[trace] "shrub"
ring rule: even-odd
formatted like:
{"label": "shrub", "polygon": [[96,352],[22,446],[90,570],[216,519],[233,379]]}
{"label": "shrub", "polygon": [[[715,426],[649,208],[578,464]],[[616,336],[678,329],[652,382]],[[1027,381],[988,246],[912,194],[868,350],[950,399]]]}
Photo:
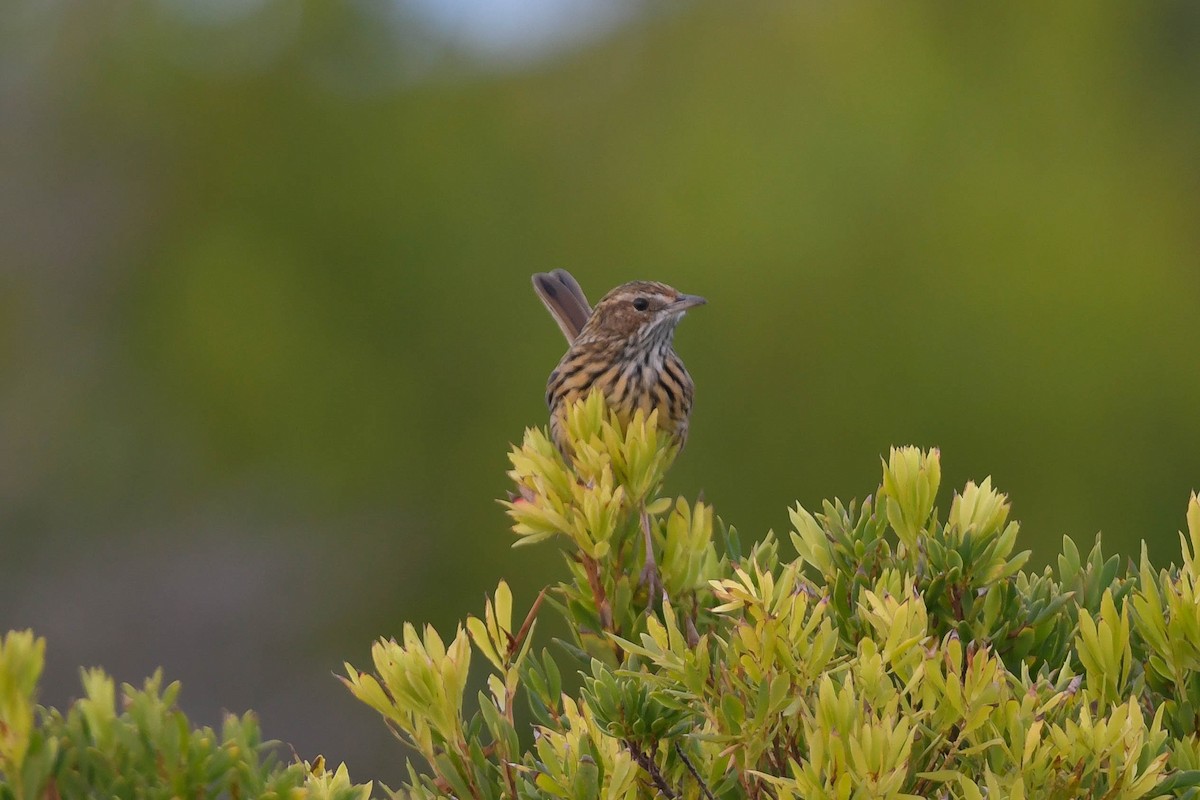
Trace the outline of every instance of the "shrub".
{"label": "shrub", "polygon": [[367,800],[372,786],[352,786],[344,766],[328,773],[322,763],[284,765],[275,757],[271,743],[263,743],[254,715],[228,716],[219,735],[208,727],[194,729],[175,705],[179,684],[163,686],[161,673],[151,677],[140,690],[125,684],[121,689],[122,711],[118,714],[115,682],[100,670],[82,671],[84,695],[64,713],[35,706],[36,691],[43,664],[45,642],[27,631],[8,633],[0,643],[0,799],[47,798],[293,798],[297,800]]}
{"label": "shrub", "polygon": [[[654,414],[621,424],[594,395],[569,415],[575,462],[567,465],[542,430],[530,430],[510,455],[515,492],[504,504],[520,546],[553,539],[563,543],[568,577],[515,616],[513,596],[503,580],[479,617],[470,617],[448,644],[433,630],[406,626],[402,641],[381,640],[373,647],[374,675],[347,666],[347,683],[418,755],[400,795],[416,798],[702,798],[1114,798],[1197,797],[1200,780],[1200,613],[1195,557],[1200,550],[1200,499],[1190,498],[1180,568],[1155,569],[1143,549],[1136,571],[1103,554],[1099,539],[1085,557],[1065,537],[1057,568],[1027,573],[1007,498],[985,480],[956,492],[944,518],[935,506],[940,483],[939,453],[907,447],[891,451],[878,492],[860,504],[833,501],[816,514],[798,506],[792,510],[794,558],[786,558],[772,534],[743,552],[736,532],[715,519],[710,505],[661,495],[662,480],[675,452],[656,428]],[[531,647],[536,618],[543,604],[564,618],[571,635],[552,652]],[[643,525],[653,533],[663,591],[652,598],[638,578],[644,564]],[[487,682],[469,715],[465,701],[472,651],[487,661]],[[532,737],[522,737],[513,709],[522,696],[533,714]],[[564,669],[582,673],[578,689],[564,689]]]}
{"label": "shrub", "polygon": [[[542,430],[531,429],[510,455],[515,492],[504,502],[519,546],[555,539],[564,545],[567,579],[537,596],[522,615],[503,580],[479,616],[469,617],[448,642],[430,627],[404,626],[402,638],[373,645],[373,674],[346,665],[345,683],[415,752],[407,782],[392,795],[405,798],[617,800],[659,795],[668,798],[1105,798],[1200,797],[1200,497],[1189,500],[1181,566],[1156,570],[1143,548],[1137,568],[1103,553],[1099,538],[1085,557],[1067,537],[1056,567],[1027,573],[1007,498],[986,479],[955,494],[944,519],[936,507],[941,467],[937,450],[892,449],[877,494],[861,503],[826,502],[819,513],[793,508],[790,559],[772,533],[746,550],[706,503],[664,496],[661,483],[676,453],[650,414],[622,423],[594,395],[569,412],[574,461],[566,463]],[[83,672],[85,696],[64,714],[34,705],[44,643],[26,632],[9,634],[0,646],[0,799],[78,796],[368,798],[373,785],[352,785],[344,768],[278,763],[261,741],[253,717],[229,718],[221,734],[192,728],[173,704],[178,689],[155,676],[140,690],[123,686],[123,712],[116,713],[114,682],[100,671]],[[534,631],[543,607],[562,617],[570,636],[535,651]],[[653,539],[660,581],[643,581],[645,530]],[[487,669],[483,684],[470,680],[474,655]],[[518,721],[517,703],[527,704],[533,725]],[[466,694],[471,685],[485,685],[468,709]]]}

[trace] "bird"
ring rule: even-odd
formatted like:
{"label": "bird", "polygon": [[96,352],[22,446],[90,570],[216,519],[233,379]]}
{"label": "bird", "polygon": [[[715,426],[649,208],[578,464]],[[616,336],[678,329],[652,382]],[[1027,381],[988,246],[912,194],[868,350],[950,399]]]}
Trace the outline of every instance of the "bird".
{"label": "bird", "polygon": [[688,309],[707,303],[703,297],[682,293],[663,283],[646,281],[630,281],[611,290],[592,309],[578,282],[567,270],[557,269],[551,272],[532,275],[533,287],[565,335],[570,347],[550,374],[545,397],[550,411],[550,436],[565,456],[571,452],[565,429],[566,409],[594,389],[600,390],[611,408],[625,424],[639,408],[646,414],[658,409],[658,424],[681,449],[686,442],[694,393],[694,382],[673,346],[674,331]]}
{"label": "bird", "polygon": [[[566,337],[569,347],[548,378],[546,391],[550,437],[568,461],[572,449],[566,429],[566,409],[598,388],[610,408],[626,425],[639,408],[646,415],[658,410],[658,425],[681,451],[687,440],[694,393],[694,381],[673,347],[675,329],[688,310],[706,303],[705,298],[681,292],[661,282],[630,281],[611,290],[592,308],[577,280],[564,268],[531,276],[534,289]],[[652,595],[657,576],[648,519],[643,510],[642,523],[646,539],[647,562],[642,579],[651,583]]]}

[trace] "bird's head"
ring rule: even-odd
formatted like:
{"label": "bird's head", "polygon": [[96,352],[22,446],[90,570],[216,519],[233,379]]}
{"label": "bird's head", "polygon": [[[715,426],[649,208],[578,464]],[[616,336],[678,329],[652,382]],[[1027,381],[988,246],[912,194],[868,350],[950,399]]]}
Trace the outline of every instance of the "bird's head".
{"label": "bird's head", "polygon": [[581,335],[580,339],[620,339],[636,345],[646,346],[655,342],[669,342],[676,326],[688,309],[706,303],[703,297],[685,294],[667,285],[657,282],[635,281],[620,285],[609,292],[597,303]]}

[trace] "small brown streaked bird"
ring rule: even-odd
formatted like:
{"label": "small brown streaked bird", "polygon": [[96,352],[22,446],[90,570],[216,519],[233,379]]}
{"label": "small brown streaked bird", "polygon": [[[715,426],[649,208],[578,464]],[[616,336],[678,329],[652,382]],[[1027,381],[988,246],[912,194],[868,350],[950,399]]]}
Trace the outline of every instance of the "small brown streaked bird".
{"label": "small brown streaked bird", "polygon": [[[634,281],[615,287],[591,309],[579,284],[569,272],[560,269],[531,276],[534,288],[566,337],[570,347],[548,378],[546,398],[550,410],[549,433],[560,451],[569,459],[571,450],[565,428],[566,411],[574,401],[584,398],[594,387],[602,391],[610,408],[626,423],[638,408],[648,415],[657,408],[659,428],[668,432],[682,448],[687,438],[694,391],[693,380],[672,346],[675,328],[689,309],[707,302],[701,297],[682,293],[660,282]],[[651,595],[657,580],[648,521],[643,513],[643,526],[646,537],[647,561],[642,580],[651,582]]]}
{"label": "small brown streaked bird", "polygon": [[707,302],[702,297],[684,294],[662,283],[642,281],[626,282],[607,293],[592,310],[578,282],[564,269],[533,275],[533,286],[571,345],[549,377],[546,398],[550,413],[550,436],[565,456],[571,451],[565,430],[565,410],[575,401],[586,396],[593,387],[602,391],[609,405],[626,423],[640,407],[646,415],[657,408],[659,428],[668,431],[682,447],[686,441],[694,391],[694,382],[673,347],[674,330],[688,309]]}

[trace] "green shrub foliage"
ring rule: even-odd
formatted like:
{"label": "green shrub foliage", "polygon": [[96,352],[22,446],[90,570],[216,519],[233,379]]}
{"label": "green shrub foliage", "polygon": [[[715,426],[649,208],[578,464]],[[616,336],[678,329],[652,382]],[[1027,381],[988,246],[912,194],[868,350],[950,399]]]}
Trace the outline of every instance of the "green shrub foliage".
{"label": "green shrub foliage", "polygon": [[[380,640],[373,648],[373,673],[346,666],[345,684],[414,752],[407,783],[390,794],[416,800],[591,800],[759,798],[812,800],[862,798],[1200,798],[1200,498],[1190,498],[1179,567],[1154,568],[1144,548],[1137,566],[1103,554],[1099,538],[1085,557],[1067,537],[1055,567],[1028,573],[1007,498],[986,479],[954,494],[944,517],[938,509],[939,452],[895,448],[884,463],[880,489],[861,503],[828,502],[816,513],[796,505],[786,544],[770,534],[746,550],[706,503],[663,495],[663,478],[676,453],[652,415],[621,424],[594,395],[570,411],[573,460],[566,462],[541,429],[531,429],[510,455],[514,492],[504,502],[520,546],[555,540],[563,549],[568,574],[518,612],[506,582],[447,641],[433,629],[405,625],[400,640]],[[141,690],[125,685],[119,711],[113,681],[100,671],[83,672],[84,696],[64,714],[34,705],[44,643],[25,632],[9,634],[0,645],[0,799],[75,797],[262,797],[367,799],[373,787],[352,785],[344,769],[273,761],[251,716],[228,719],[222,732],[192,728],[173,703],[178,689],[155,676]],[[568,637],[534,648],[536,622],[548,612],[562,617]],[[661,580],[643,580],[648,530]]]}
{"label": "green shrub foliage", "polygon": [[[382,640],[374,646],[374,675],[347,666],[347,684],[418,754],[401,797],[597,800],[659,796],[670,798],[1135,798],[1200,797],[1200,604],[1195,557],[1200,550],[1200,499],[1190,498],[1180,566],[1157,570],[1143,551],[1136,569],[1104,556],[1098,539],[1086,557],[1066,538],[1055,569],[1027,573],[1008,499],[986,480],[955,492],[944,515],[938,510],[939,452],[895,448],[884,464],[881,488],[863,503],[826,502],[818,514],[797,506],[792,511],[791,558],[772,534],[746,550],[706,503],[663,496],[662,481],[675,453],[649,416],[621,425],[594,395],[571,412],[574,463],[566,463],[542,430],[530,430],[510,455],[515,492],[504,502],[520,546],[553,539],[563,545],[568,577],[518,613],[506,583],[447,643],[431,628],[406,627],[401,641]],[[544,650],[531,647],[536,619],[551,608],[565,620],[570,638]],[[651,532],[663,590],[652,597],[642,581],[644,528]],[[472,652],[486,661],[486,689],[468,704]],[[514,719],[517,702],[528,704],[534,721],[531,736]]]}
{"label": "green shrub foliage", "polygon": [[253,715],[227,717],[220,734],[207,727],[193,729],[175,703],[180,688],[176,682],[164,687],[161,674],[154,675],[140,690],[125,684],[120,691],[120,712],[115,681],[98,669],[82,672],[83,696],[64,713],[36,706],[35,696],[46,644],[28,631],[10,632],[0,642],[0,800],[79,798],[289,798],[293,800],[367,800],[372,786],[353,786],[343,765],[332,772],[324,770],[323,761],[285,765],[274,756],[274,748],[263,742]]}

